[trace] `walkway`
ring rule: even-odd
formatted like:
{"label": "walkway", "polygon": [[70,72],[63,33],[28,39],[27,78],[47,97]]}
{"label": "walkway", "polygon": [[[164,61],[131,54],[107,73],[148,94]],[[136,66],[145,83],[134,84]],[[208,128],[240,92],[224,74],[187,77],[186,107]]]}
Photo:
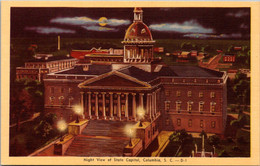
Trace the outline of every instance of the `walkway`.
{"label": "walkway", "polygon": [[[36,118],[40,116],[40,111],[39,113],[35,113],[32,115],[34,116],[29,119],[21,122],[20,121],[20,125],[27,122],[32,121]],[[16,123],[9,126],[11,127],[9,128],[14,127],[18,124]]]}
{"label": "walkway", "polygon": [[214,70],[216,70],[216,69],[219,64],[220,63],[218,63],[222,56],[223,55],[219,54],[211,58],[210,59],[208,62],[209,63],[200,63],[200,66],[203,67]]}

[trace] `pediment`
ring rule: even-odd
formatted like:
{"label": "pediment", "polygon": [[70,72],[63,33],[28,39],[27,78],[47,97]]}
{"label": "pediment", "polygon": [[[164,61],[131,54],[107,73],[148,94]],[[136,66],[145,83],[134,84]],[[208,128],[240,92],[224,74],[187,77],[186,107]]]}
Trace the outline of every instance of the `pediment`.
{"label": "pediment", "polygon": [[125,74],[121,73],[117,71],[111,71],[113,72],[106,73],[102,75],[95,77],[85,81],[78,86],[81,88],[102,87],[103,88],[107,87],[110,88],[148,88],[152,87],[148,83],[144,82],[132,77]]}

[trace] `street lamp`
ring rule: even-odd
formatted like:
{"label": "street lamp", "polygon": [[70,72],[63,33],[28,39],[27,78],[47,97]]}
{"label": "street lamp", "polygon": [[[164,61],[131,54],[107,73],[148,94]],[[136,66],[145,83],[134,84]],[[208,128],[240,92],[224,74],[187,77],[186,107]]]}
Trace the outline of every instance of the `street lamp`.
{"label": "street lamp", "polygon": [[137,110],[138,119],[140,120],[139,127],[140,127],[144,126],[142,124],[142,118],[143,120],[145,113],[145,109],[144,111],[143,107],[138,107]]}
{"label": "street lamp", "polygon": [[75,123],[79,123],[79,115],[82,115],[82,110],[80,106],[75,106],[74,111],[76,114],[77,115]]}
{"label": "street lamp", "polygon": [[60,141],[63,141],[64,140],[63,136],[63,132],[67,129],[67,122],[66,124],[65,120],[59,120],[57,123],[57,127],[60,132],[61,132],[61,136]]}
{"label": "street lamp", "polygon": [[134,125],[129,125],[129,124],[125,126],[125,132],[128,137],[130,137],[129,145],[130,147],[134,145],[132,143],[132,139],[135,135],[135,130]]}

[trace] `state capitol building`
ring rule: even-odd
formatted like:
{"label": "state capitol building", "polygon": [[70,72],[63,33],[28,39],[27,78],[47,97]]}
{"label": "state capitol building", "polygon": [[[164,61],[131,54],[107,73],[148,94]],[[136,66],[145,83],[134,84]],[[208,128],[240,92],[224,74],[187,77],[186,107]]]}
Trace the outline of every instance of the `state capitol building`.
{"label": "state capitol building", "polygon": [[[183,66],[179,65],[169,66],[160,61],[161,59],[154,57],[153,48],[155,42],[148,27],[143,21],[143,10],[140,8],[135,8],[133,22],[127,30],[123,42],[124,48],[122,61],[107,61],[103,63],[87,62],[83,60],[78,61],[72,68],[59,71],[47,74],[43,80],[45,88],[45,103],[44,107],[46,112],[54,112],[60,117],[62,117],[69,122],[75,120],[75,114],[73,111],[75,105],[80,106],[83,111],[81,118],[89,119],[95,121],[100,121],[135,122],[139,121],[137,114],[138,109],[143,109],[145,112],[143,122],[148,122],[150,128],[147,133],[148,137],[163,130],[167,130],[171,131],[175,130],[184,129],[189,132],[200,132],[203,130],[208,133],[213,133],[223,135],[226,123],[227,94],[227,90],[226,86],[228,77],[226,73],[199,67],[200,66]],[[72,51],[71,56],[78,51]]]}

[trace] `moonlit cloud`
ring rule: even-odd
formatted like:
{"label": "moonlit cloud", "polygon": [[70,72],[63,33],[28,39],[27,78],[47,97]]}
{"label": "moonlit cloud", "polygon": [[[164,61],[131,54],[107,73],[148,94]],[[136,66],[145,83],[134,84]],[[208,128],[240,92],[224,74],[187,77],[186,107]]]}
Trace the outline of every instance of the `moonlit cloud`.
{"label": "moonlit cloud", "polygon": [[51,23],[63,24],[72,25],[87,25],[99,23],[98,22],[97,20],[92,20],[91,18],[85,17],[58,17],[60,18],[55,18],[50,20]]}
{"label": "moonlit cloud", "polygon": [[118,29],[105,27],[97,26],[82,26],[84,29],[92,31],[107,32],[108,31],[113,32],[118,31]]}
{"label": "moonlit cloud", "polygon": [[155,31],[175,32],[184,33],[214,33],[214,30],[210,28],[205,28],[201,25],[195,20],[189,20],[191,21],[186,21],[182,23],[172,23],[154,24],[150,25],[149,28]]}
{"label": "moonlit cloud", "polygon": [[107,22],[109,26],[116,26],[129,25],[131,22],[129,20],[115,19],[108,19],[108,22]]}
{"label": "moonlit cloud", "polygon": [[68,29],[64,29],[53,27],[25,27],[25,30],[32,31],[34,31],[40,34],[54,34],[69,33],[75,33],[75,31],[73,30]]}
{"label": "moonlit cloud", "polygon": [[[98,19],[94,19],[87,17],[58,17],[60,18],[55,18],[50,20],[51,23],[63,24],[70,25],[84,26],[89,25],[97,25],[99,24],[99,20]],[[119,26],[131,24],[129,20],[115,19],[107,19],[107,22],[106,22],[108,26]]]}
{"label": "moonlit cloud", "polygon": [[232,12],[225,14],[228,16],[239,18],[242,17],[250,15],[249,14],[249,12],[248,12],[241,10],[237,12]]}
{"label": "moonlit cloud", "polygon": [[240,33],[224,34],[217,35],[215,34],[202,34],[196,33],[194,34],[187,34],[183,35],[184,37],[195,38],[205,39],[206,38],[214,38],[218,39],[223,38],[242,38],[242,34]]}

